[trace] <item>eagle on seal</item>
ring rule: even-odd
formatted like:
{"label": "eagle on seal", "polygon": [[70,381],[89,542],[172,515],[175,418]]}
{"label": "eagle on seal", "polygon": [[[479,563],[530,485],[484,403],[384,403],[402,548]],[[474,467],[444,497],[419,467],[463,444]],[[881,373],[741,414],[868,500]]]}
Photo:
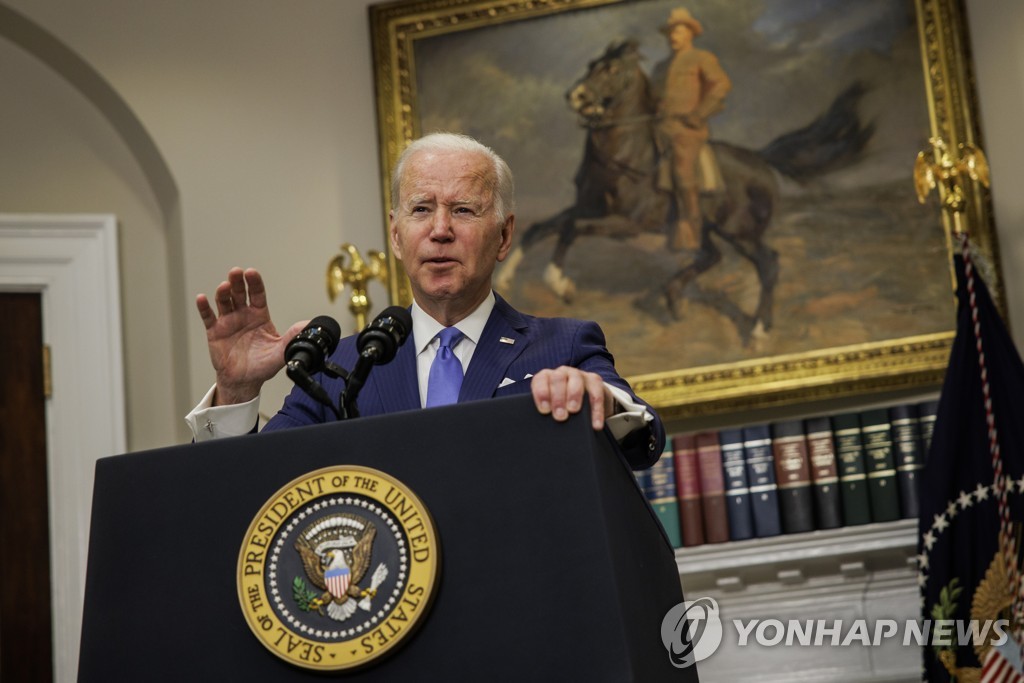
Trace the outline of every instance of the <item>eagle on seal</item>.
{"label": "eagle on seal", "polygon": [[294,546],[300,556],[306,573],[311,582],[324,593],[313,602],[316,609],[325,606],[328,616],[338,621],[343,621],[352,615],[359,605],[358,598],[372,598],[376,593],[376,585],[364,590],[358,585],[365,575],[371,562],[372,546],[376,533],[376,527],[350,514],[334,516],[321,521],[299,536]]}

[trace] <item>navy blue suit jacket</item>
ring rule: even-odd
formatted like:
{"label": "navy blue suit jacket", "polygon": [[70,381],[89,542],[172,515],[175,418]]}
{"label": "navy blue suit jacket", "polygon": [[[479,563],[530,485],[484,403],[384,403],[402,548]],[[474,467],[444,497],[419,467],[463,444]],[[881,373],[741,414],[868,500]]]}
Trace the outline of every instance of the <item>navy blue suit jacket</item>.
{"label": "navy blue suit jacket", "polygon": [[[526,377],[545,369],[566,365],[597,373],[609,384],[625,389],[638,403],[643,403],[615,370],[613,358],[606,347],[603,333],[597,323],[565,318],[540,318],[519,313],[496,294],[496,304],[485,326],[466,373],[459,396],[459,403],[469,401],[530,392],[530,380]],[[390,363],[374,367],[358,396],[357,407],[361,417],[420,409],[416,362],[416,344],[411,335]],[[280,411],[265,426],[264,431],[334,421],[334,414],[296,387],[286,399]],[[665,441],[664,427],[653,409],[648,409],[655,418],[648,428],[634,431],[619,445],[629,463],[636,469],[651,466],[661,454]],[[330,360],[350,371],[355,365],[358,355],[355,334],[342,340]],[[344,388],[344,381],[317,374],[316,379],[336,402]],[[515,382],[498,388],[507,377]],[[499,340],[504,337],[514,341],[510,344]]]}

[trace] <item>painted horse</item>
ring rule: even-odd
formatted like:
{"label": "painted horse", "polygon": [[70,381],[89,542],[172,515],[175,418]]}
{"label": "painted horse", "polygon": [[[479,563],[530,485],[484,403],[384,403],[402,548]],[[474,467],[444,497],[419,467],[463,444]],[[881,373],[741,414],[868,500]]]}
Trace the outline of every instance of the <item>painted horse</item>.
{"label": "painted horse", "polygon": [[[778,254],[763,242],[779,198],[777,170],[799,181],[854,161],[874,130],[861,125],[855,109],[865,89],[856,82],[837,98],[828,111],[806,127],[781,136],[757,152],[718,141],[709,142],[718,163],[725,189],[701,195],[703,221],[699,246],[695,253],[680,256],[685,262],[662,287],[669,313],[678,320],[688,299],[714,307],[733,322],[745,347],[772,328],[773,291],[778,278]],[[614,41],[599,58],[591,62],[585,75],[571,87],[565,96],[587,130],[583,159],[575,177],[576,197],[573,205],[527,228],[497,276],[496,286],[507,291],[519,266],[532,246],[550,235],[557,235],[556,247],[544,273],[544,281],[553,292],[569,303],[575,294],[575,285],[563,270],[569,248],[577,238],[591,234],[624,240],[644,232],[668,233],[676,211],[671,191],[658,182],[659,153],[656,141],[656,102],[635,40]],[[747,313],[720,292],[701,289],[696,279],[717,264],[724,256],[711,237],[714,232],[754,266],[761,287],[755,312]]]}

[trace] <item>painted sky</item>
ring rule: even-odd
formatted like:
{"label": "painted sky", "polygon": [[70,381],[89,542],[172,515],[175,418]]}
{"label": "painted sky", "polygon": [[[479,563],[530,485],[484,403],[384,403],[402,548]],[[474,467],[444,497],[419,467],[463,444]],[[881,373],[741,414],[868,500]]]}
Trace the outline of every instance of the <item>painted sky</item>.
{"label": "painted sky", "polygon": [[[734,83],[724,111],[712,119],[713,138],[757,149],[779,135],[807,124],[826,109],[834,97],[856,78],[866,82],[870,89],[860,109],[863,117],[877,126],[867,157],[857,168],[828,180],[848,187],[908,178],[912,159],[927,139],[927,112],[913,0],[734,0],[729,3],[697,0],[686,5],[705,28],[695,44],[716,54]],[[417,106],[423,130],[457,130],[479,137],[505,156],[517,174],[522,218],[557,210],[572,200],[572,177],[581,156],[584,134],[564,101],[565,92],[613,39],[628,37],[638,40],[649,71],[670,53],[666,40],[658,29],[678,1],[649,0],[574,11],[419,40],[414,45],[418,85]]]}

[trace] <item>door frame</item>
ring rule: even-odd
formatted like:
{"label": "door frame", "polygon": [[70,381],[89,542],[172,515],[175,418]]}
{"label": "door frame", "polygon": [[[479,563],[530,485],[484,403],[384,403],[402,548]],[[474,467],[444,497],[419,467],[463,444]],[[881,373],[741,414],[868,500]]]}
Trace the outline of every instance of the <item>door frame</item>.
{"label": "door frame", "polygon": [[51,597],[55,681],[76,679],[88,550],[88,541],[95,463],[98,458],[126,452],[126,429],[118,250],[116,217],[106,214],[0,214],[0,290],[41,293],[43,340],[51,349],[52,396],[46,400],[46,427],[50,525]]}

